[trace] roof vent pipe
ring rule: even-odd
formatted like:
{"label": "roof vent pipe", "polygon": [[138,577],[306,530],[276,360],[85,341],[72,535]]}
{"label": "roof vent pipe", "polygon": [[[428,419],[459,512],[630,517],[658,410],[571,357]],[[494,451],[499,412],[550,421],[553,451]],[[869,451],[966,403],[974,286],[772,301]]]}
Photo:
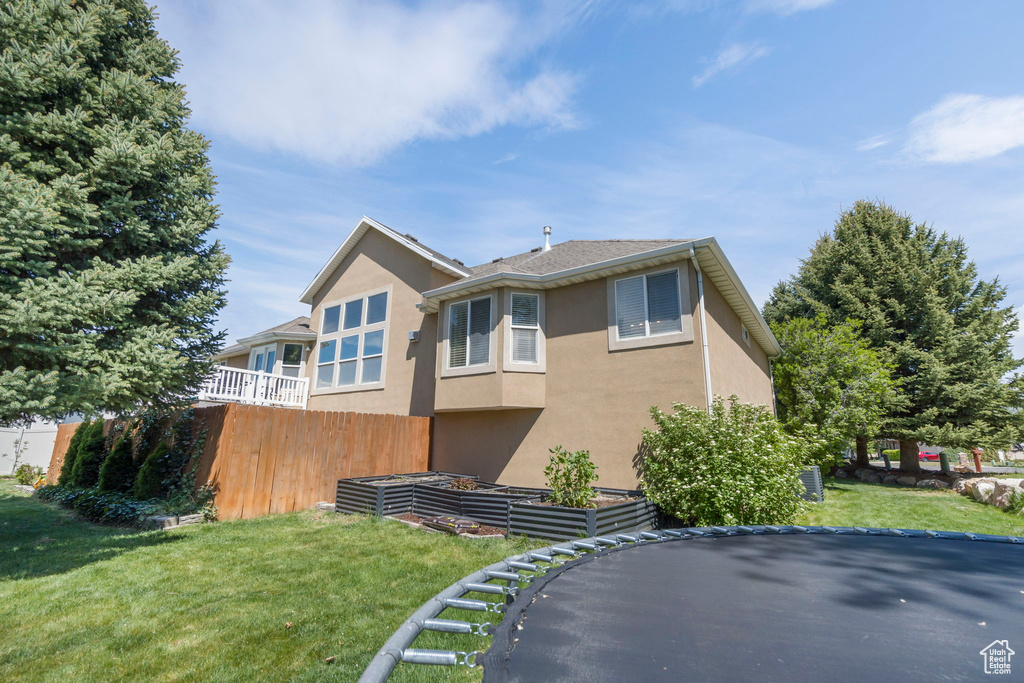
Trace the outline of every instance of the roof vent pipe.
{"label": "roof vent pipe", "polygon": [[551,226],[546,226],[543,228],[544,240],[544,244],[543,251],[546,252],[551,250],[550,241],[550,237],[552,230]]}

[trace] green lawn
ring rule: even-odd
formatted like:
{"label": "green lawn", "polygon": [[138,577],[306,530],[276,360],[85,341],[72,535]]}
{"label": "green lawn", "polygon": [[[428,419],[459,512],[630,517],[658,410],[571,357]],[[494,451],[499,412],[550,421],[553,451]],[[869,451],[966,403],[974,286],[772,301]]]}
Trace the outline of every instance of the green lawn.
{"label": "green lawn", "polygon": [[974,532],[1007,535],[1024,536],[1024,516],[1008,513],[952,492],[867,484],[859,481],[825,478],[825,501],[814,505],[800,522],[807,525],[853,526],[892,528],[908,528]]}
{"label": "green lawn", "polygon": [[[428,598],[457,579],[502,558],[545,543],[541,541],[475,541],[419,532],[397,523],[354,516],[307,512],[184,528],[168,532],[145,532],[92,525],[53,505],[13,491],[11,479],[0,479],[0,680],[62,681],[157,680],[161,681],[354,680],[394,629]],[[805,524],[921,528],[1024,535],[1024,517],[1010,515],[949,492],[904,489],[828,479],[826,499],[800,521]],[[479,670],[399,667],[395,680],[478,680]],[[487,646],[487,640],[427,633],[415,646],[470,650]],[[477,621],[480,613],[449,613],[445,615]]]}
{"label": "green lawn", "polygon": [[[420,532],[395,522],[329,513],[300,513],[151,532],[97,526],[81,521],[71,513],[13,490],[11,479],[0,479],[0,680],[63,681],[156,680],[169,681],[354,680],[395,628],[426,600],[461,577],[526,548],[525,541],[470,540]],[[439,667],[401,667],[395,680],[479,679],[477,672]],[[416,645],[472,650],[487,640],[428,633]],[[455,613],[458,617],[477,622],[479,613]]]}

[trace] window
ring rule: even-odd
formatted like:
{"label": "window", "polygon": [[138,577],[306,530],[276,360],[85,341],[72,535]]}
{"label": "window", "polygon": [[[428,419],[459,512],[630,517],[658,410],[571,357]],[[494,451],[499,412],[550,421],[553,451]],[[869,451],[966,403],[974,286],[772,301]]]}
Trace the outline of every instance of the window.
{"label": "window", "polygon": [[356,389],[365,385],[379,385],[383,378],[384,351],[386,344],[386,326],[389,292],[382,292],[363,296],[325,309],[320,338],[315,388],[322,389],[337,387],[344,389]]}
{"label": "window", "polygon": [[276,353],[276,343],[271,345],[261,346],[253,348],[250,352],[250,364],[249,369],[251,370],[269,373],[273,373]]}
{"label": "window", "polygon": [[299,377],[300,373],[302,357],[302,344],[296,343],[285,343],[283,349],[281,361],[282,365],[281,374],[291,377]]}
{"label": "window", "polygon": [[645,275],[615,281],[615,321],[618,339],[624,340],[678,333],[682,331],[682,320],[679,289],[679,277],[677,269],[665,272]]}
{"label": "window", "polygon": [[491,296],[483,298],[451,304],[449,308],[449,353],[448,364],[450,368],[458,368],[490,364]]}
{"label": "window", "polygon": [[540,333],[539,316],[539,295],[534,294],[512,293],[511,298],[511,361],[515,363],[538,364],[538,338]]}
{"label": "window", "polygon": [[748,329],[743,325],[741,325],[741,336],[743,341],[749,346],[751,345],[751,341]]}

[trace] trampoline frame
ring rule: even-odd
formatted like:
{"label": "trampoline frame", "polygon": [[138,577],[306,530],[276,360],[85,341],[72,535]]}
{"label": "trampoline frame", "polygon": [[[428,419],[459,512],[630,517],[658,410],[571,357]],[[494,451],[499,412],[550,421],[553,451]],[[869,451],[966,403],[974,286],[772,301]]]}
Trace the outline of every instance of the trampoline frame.
{"label": "trampoline frame", "polygon": [[[1023,537],[959,532],[859,527],[750,525],[739,526],[691,527],[600,536],[555,544],[509,557],[462,578],[429,600],[400,625],[375,655],[359,679],[359,683],[377,683],[386,681],[400,662],[423,665],[477,666],[477,658],[483,651],[430,650],[411,648],[413,642],[424,630],[492,636],[490,625],[436,618],[447,608],[471,609],[486,614],[501,614],[505,619],[507,607],[518,593],[520,583],[527,583],[584,556],[644,544],[712,537],[755,535],[834,534],[927,538],[996,543],[1024,544]],[[502,602],[465,598],[471,593],[502,596]]]}

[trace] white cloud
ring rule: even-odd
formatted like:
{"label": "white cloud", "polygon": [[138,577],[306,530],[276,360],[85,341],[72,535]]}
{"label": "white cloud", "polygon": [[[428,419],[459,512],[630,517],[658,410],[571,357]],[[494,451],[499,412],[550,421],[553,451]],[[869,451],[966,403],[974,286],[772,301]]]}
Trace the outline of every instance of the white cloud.
{"label": "white cloud", "polygon": [[390,152],[415,140],[448,139],[475,135],[506,125],[570,128],[576,124],[571,102],[577,80],[571,73],[551,67],[528,68],[524,63],[531,51],[586,14],[572,6],[561,12],[543,8],[535,17],[519,16],[503,4],[459,2],[406,6],[391,1],[338,3],[328,0],[288,3],[262,0],[239,2],[209,2],[200,9],[189,2],[162,7],[159,27],[163,36],[181,50],[184,64],[181,79],[187,86],[197,124],[206,129],[255,149],[283,151],[326,162],[359,165],[371,163]]}
{"label": "white cloud", "polygon": [[1024,96],[1013,96],[1001,98],[966,94],[955,94],[948,96],[934,107],[913,119],[904,151],[910,158],[934,163],[958,163],[985,159],[1024,145]]}
{"label": "white cloud", "polygon": [[821,8],[831,4],[835,0],[748,0],[747,7],[747,11],[754,12],[769,12],[785,16],[804,11],[813,10]]}
{"label": "white cloud", "polygon": [[771,50],[770,48],[756,43],[745,44],[737,43],[729,46],[720,51],[714,58],[710,60],[705,70],[692,78],[693,87],[699,87],[715,76],[724,72],[734,70],[742,66],[753,62],[769,54]]}
{"label": "white cloud", "polygon": [[891,141],[886,135],[877,135],[861,141],[857,144],[856,149],[857,151],[862,152],[870,151],[889,144]]}

